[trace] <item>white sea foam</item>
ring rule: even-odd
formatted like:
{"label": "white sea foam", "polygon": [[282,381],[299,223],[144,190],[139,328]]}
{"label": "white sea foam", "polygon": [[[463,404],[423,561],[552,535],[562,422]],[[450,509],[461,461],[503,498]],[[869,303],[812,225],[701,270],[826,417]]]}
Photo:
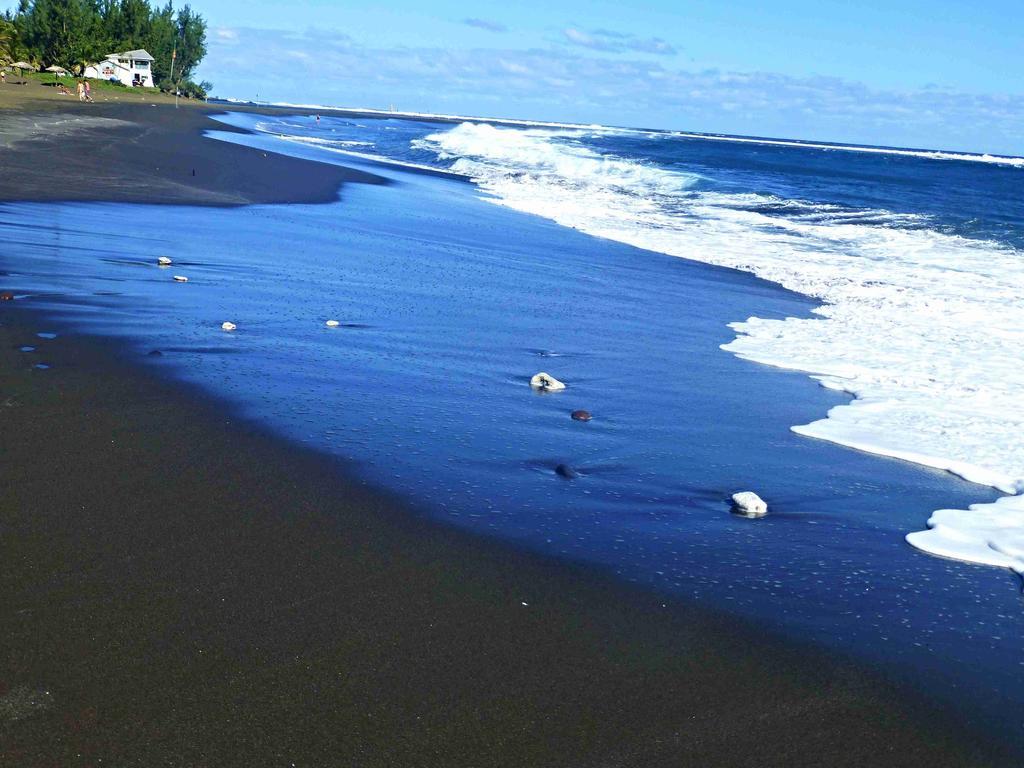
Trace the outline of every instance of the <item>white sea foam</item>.
{"label": "white sea foam", "polygon": [[[315,104],[301,104],[285,102],[266,103],[266,106],[312,110],[358,115],[362,114],[401,119],[441,120],[458,122],[463,121],[482,121],[493,124],[504,125],[555,128],[581,128],[606,131],[631,130],[614,128],[597,124],[586,124],[527,120],[511,118],[494,118],[453,114],[390,110],[384,110],[375,108],[343,107]],[[231,100],[225,99],[234,103],[245,103]]]}
{"label": "white sea foam", "polygon": [[330,139],[281,132],[281,128],[296,128],[304,131],[308,126],[291,123],[284,121],[279,122],[271,121],[258,121],[253,124],[253,129],[260,132],[270,134],[282,139],[298,143],[320,146],[325,148],[374,147],[373,142],[356,140]]}
{"label": "white sea foam", "polygon": [[[647,196],[679,193],[699,179],[696,174],[685,174],[599,154],[579,144],[550,142],[550,138],[571,139],[588,135],[582,131],[518,130],[503,129],[489,124],[467,124],[443,134],[435,134],[412,143],[415,148],[436,150],[439,158],[455,160],[450,170],[478,179],[482,157],[475,154],[479,147],[486,146],[488,171],[517,176],[517,186],[524,187],[557,178],[560,188],[631,195],[640,192]],[[437,140],[443,135],[443,147]]]}
{"label": "white sea foam", "polygon": [[[738,337],[723,348],[741,357],[766,364],[805,371],[827,386],[855,396],[851,403],[833,408],[825,419],[793,428],[797,433],[946,470],[1013,495],[1024,490],[1024,305],[1019,296],[1024,280],[1024,254],[993,242],[966,239],[930,229],[926,218],[878,210],[856,211],[765,196],[694,191],[697,176],[601,155],[575,142],[573,132],[505,129],[485,124],[464,124],[420,139],[417,146],[453,160],[453,169],[470,176],[497,202],[599,236],[694,260],[746,270],[822,301],[814,319],[764,320],[755,317],[732,325]],[[1013,496],[963,511],[938,510],[929,521],[931,529],[908,535],[910,544],[937,555],[1024,571],[1024,496]]]}
{"label": "white sea foam", "polygon": [[373,147],[373,142],[353,140],[327,139],[312,137],[292,135],[286,135],[282,137],[292,141],[328,147],[341,148],[347,147],[366,146]]}
{"label": "white sea foam", "polygon": [[256,125],[257,129],[265,131],[274,135],[283,140],[298,144],[313,145],[323,150],[364,160],[405,168],[429,171],[433,173],[451,173],[451,175],[462,175],[455,172],[451,172],[432,166],[399,160],[374,153],[346,148],[359,146],[374,147],[373,143],[350,140],[330,140],[310,137],[276,133],[264,126]]}

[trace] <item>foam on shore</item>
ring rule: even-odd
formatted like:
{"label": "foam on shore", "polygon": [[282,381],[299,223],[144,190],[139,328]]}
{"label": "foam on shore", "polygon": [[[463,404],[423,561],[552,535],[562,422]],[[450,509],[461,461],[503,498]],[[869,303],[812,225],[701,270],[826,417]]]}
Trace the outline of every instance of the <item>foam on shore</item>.
{"label": "foam on shore", "polygon": [[[1024,370],[1019,354],[1024,345],[1024,309],[1018,288],[1024,283],[1024,253],[994,242],[968,239],[933,229],[927,217],[875,209],[853,209],[755,194],[731,194],[693,189],[700,176],[596,152],[579,144],[573,131],[522,130],[467,123],[428,136],[414,144],[451,163],[451,170],[472,177],[495,202],[600,236],[659,252],[746,271],[823,301],[814,319],[751,319],[731,325],[738,337],[722,348],[754,362],[808,372],[825,386],[849,393],[854,399],[814,423],[793,427],[798,433],[952,472],[966,479],[1015,495],[1024,489]],[[911,545],[936,555],[1024,571],[1024,498],[1015,496],[964,510],[940,510],[929,520],[930,529],[907,536]]]}

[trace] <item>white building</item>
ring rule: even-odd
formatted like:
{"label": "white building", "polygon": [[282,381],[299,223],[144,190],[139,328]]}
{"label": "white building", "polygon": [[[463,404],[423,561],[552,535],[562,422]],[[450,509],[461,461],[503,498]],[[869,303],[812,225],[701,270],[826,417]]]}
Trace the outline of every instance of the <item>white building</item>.
{"label": "white building", "polygon": [[152,72],[152,63],[154,59],[146,50],[134,50],[126,52],[109,54],[104,60],[86,67],[84,73],[84,77],[107,80],[116,80],[130,87],[154,87]]}

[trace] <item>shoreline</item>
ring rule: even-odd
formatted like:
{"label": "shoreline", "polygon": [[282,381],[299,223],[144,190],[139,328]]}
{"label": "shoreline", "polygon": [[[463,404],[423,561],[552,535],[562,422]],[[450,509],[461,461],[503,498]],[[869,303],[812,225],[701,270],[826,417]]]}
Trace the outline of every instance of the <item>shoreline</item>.
{"label": "shoreline", "polygon": [[[347,480],[341,463],[267,435],[257,426],[224,414],[217,402],[133,367],[112,342],[70,334],[42,343],[34,335],[46,325],[21,300],[0,313],[1,384],[5,397],[5,455],[19,458],[5,469],[14,489],[3,502],[0,581],[5,626],[0,683],[0,753],[20,766],[66,761],[82,752],[131,765],[171,759],[184,764],[263,765],[276,755],[309,764],[389,764],[587,765],[612,755],[653,765],[764,765],[861,765],[992,765],[982,735],[960,732],[953,719],[829,653],[763,637],[756,627],[620,583],[588,567],[553,561],[427,521],[391,498]],[[50,370],[33,369],[37,356],[18,351],[27,344],[43,345]],[[344,736],[355,731],[367,740],[353,745]],[[30,692],[38,703],[18,709]],[[396,754],[394,738],[409,744]]]}
{"label": "shoreline", "polygon": [[[5,389],[19,393],[8,411],[5,442],[15,489],[3,506],[4,605],[15,606],[4,651],[13,671],[1,679],[0,698],[51,687],[52,704],[34,716],[0,723],[16,737],[11,756],[31,763],[70,757],[86,743],[128,765],[174,759],[187,764],[268,764],[287,753],[317,764],[355,763],[460,764],[471,762],[518,765],[645,761],[650,764],[765,764],[765,754],[787,765],[849,765],[979,765],[982,746],[922,703],[827,654],[763,639],[749,626],[636,590],[580,566],[552,562],[422,520],[386,496],[346,481],[341,465],[220,415],[216,403],[162,381],[123,358],[113,342],[70,335],[45,343],[54,371],[35,370],[18,348],[43,328],[42,318],[19,300],[1,307]],[[281,157],[282,168],[297,175],[319,165]],[[178,126],[184,143],[202,144],[201,129]]]}

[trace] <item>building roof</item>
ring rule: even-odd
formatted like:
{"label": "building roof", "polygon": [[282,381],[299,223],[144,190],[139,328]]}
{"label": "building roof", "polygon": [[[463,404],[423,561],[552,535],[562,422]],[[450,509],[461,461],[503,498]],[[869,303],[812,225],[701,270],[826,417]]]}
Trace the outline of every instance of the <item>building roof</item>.
{"label": "building roof", "polygon": [[116,55],[112,55],[102,61],[87,65],[87,67],[98,68],[105,64],[127,71],[130,71],[130,67],[123,65],[116,61]]}
{"label": "building roof", "polygon": [[155,61],[154,57],[152,56],[146,51],[142,49],[135,50],[121,53],[114,53],[108,54],[108,58],[112,58],[116,57],[137,60]]}

